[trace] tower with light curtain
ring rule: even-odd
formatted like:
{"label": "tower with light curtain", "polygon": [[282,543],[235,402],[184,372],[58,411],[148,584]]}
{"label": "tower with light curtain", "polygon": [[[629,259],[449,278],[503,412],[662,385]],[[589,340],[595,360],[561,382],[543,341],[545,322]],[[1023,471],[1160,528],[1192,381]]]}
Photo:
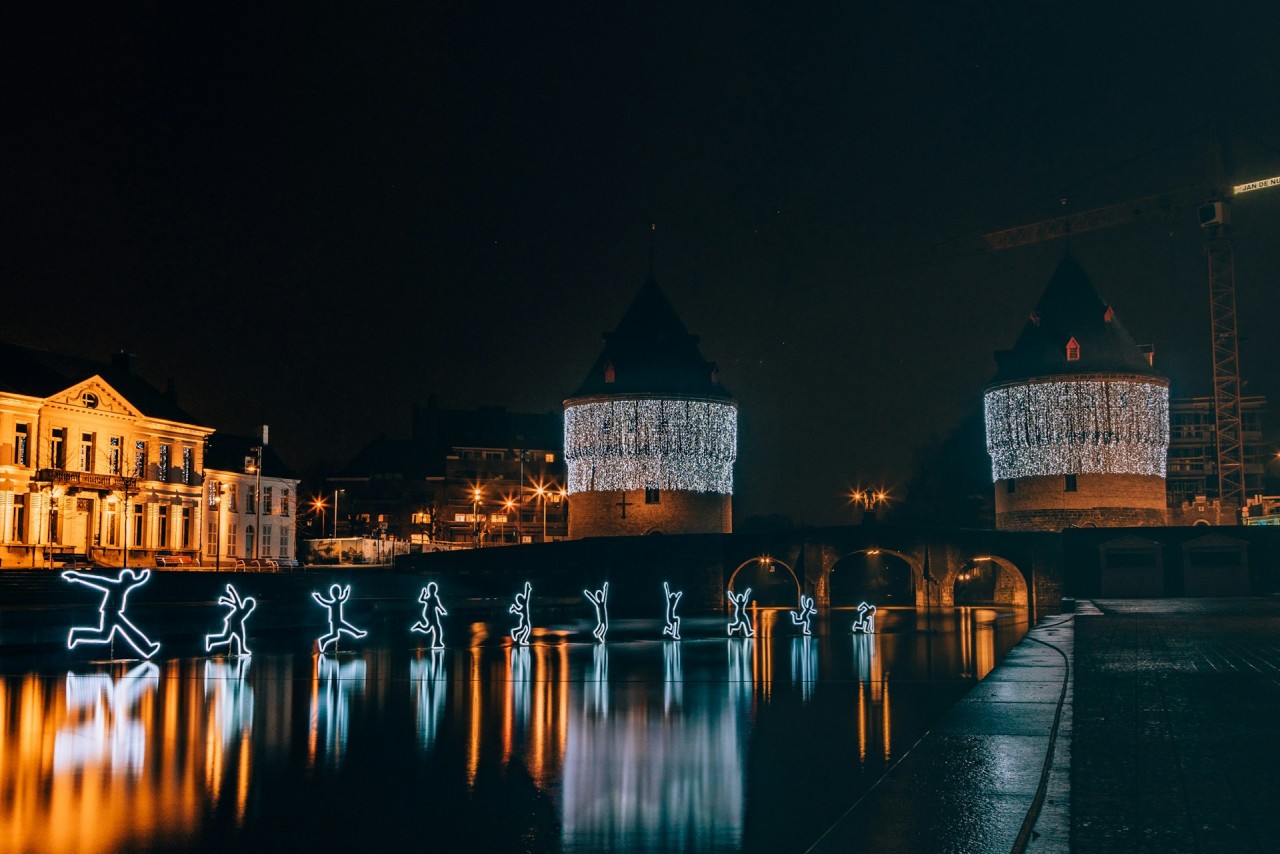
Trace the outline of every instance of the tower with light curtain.
{"label": "tower with light curtain", "polygon": [[689,333],[655,280],[649,276],[613,333],[605,333],[605,347],[581,386],[564,403],[564,449],[568,472],[569,538],[684,533],[729,533],[732,526],[731,500],[737,441],[737,404],[720,383],[717,366],[702,357],[696,336]]}
{"label": "tower with light curtain", "polygon": [[1060,263],[1013,348],[996,354],[999,369],[984,393],[986,440],[995,488],[996,528],[1010,530],[1061,530],[1065,527],[1158,526],[1166,523],[1166,464],[1169,441],[1169,381],[1154,369],[1149,349],[1139,348],[1121,324],[1112,306],[1104,301],[1079,263],[1069,255]]}

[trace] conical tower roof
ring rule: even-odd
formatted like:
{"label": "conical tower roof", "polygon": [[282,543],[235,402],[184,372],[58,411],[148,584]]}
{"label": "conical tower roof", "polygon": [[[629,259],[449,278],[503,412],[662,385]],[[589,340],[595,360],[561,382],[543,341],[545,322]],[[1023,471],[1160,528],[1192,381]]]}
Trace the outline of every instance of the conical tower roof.
{"label": "conical tower roof", "polygon": [[717,365],[703,358],[698,346],[698,337],[689,333],[665,294],[650,274],[614,331],[605,335],[605,346],[586,378],[569,399],[603,395],[655,394],[727,399],[731,397],[719,382]]}
{"label": "conical tower roof", "polygon": [[1035,377],[1078,374],[1119,373],[1162,378],[1120,322],[1114,310],[1098,293],[1089,276],[1075,259],[1068,255],[1058,266],[1013,348],[996,353],[998,368],[992,386]]}

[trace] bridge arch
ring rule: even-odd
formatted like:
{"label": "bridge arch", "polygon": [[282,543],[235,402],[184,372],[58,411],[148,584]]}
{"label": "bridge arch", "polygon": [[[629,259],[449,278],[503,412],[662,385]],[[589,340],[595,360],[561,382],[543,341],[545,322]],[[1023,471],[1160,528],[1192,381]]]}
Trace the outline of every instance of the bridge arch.
{"label": "bridge arch", "polygon": [[[914,555],[888,548],[870,546],[849,551],[837,558],[824,573],[829,607],[853,606],[862,601],[878,600],[875,605],[917,605],[924,589],[923,564]],[[860,578],[849,577],[859,568],[852,560],[860,556],[871,558],[888,556],[906,564],[905,584],[903,577],[886,576],[883,564],[876,572],[871,572],[870,561],[862,562]]]}
{"label": "bridge arch", "polygon": [[1002,605],[1026,608],[1029,602],[1029,591],[1027,581],[1019,567],[1008,559],[997,555],[986,554],[974,556],[961,565],[950,581],[952,588],[952,598],[955,605]]}
{"label": "bridge arch", "polygon": [[[762,606],[796,606],[803,591],[803,586],[793,567],[781,560],[766,554],[745,560],[735,568],[728,579],[727,588],[731,591],[737,592],[734,586],[744,569],[748,572],[743,578],[742,586],[751,588],[753,592],[753,600]],[[783,568],[789,576],[791,584],[774,570],[774,566]],[[781,577],[770,579],[769,575],[776,575]]]}

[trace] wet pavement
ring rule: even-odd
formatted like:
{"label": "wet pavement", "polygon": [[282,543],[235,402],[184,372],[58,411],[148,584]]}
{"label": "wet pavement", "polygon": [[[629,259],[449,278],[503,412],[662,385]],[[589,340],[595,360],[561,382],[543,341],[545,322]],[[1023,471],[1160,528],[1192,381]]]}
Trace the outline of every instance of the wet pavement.
{"label": "wet pavement", "polygon": [[1099,615],[1087,617],[1082,606],[1076,617],[1076,693],[1071,790],[1071,850],[1083,852],[1259,852],[1280,850],[1280,841],[1271,836],[1280,793],[1280,603],[1271,599],[1181,600],[1093,600]]}
{"label": "wet pavement", "polygon": [[[1068,851],[1069,821],[1069,775],[1072,695],[1068,667],[1072,652],[1072,616],[1057,616],[1043,619],[1005,659],[904,756],[866,796],[853,806],[810,850],[824,852],[980,852],[1013,850],[1030,810],[1040,803],[1039,816],[1027,852]],[[1054,744],[1051,769],[1044,773],[1051,740]],[[1054,739],[1054,719],[1061,721]],[[1045,793],[1036,797],[1043,781]]]}

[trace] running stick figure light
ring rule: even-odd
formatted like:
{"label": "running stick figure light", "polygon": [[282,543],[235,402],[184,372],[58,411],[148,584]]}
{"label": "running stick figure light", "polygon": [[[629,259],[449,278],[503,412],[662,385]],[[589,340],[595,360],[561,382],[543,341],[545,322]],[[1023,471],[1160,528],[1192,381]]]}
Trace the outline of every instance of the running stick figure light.
{"label": "running stick figure light", "polygon": [[233,639],[238,645],[239,654],[247,656],[251,654],[247,641],[245,622],[256,606],[256,602],[252,597],[242,598],[232,584],[226,584],[227,595],[220,597],[218,603],[230,609],[224,618],[224,625],[221,633],[205,635],[205,648],[207,652],[214,646],[226,645],[230,653]]}
{"label": "running stick figure light", "polygon": [[530,610],[531,584],[526,581],[523,592],[516,595],[514,604],[509,607],[509,613],[517,615],[518,620],[517,624],[511,631],[511,636],[514,642],[521,646],[528,646],[531,631]]}
{"label": "running stick figure light", "polygon": [[679,600],[682,595],[682,591],[671,592],[668,582],[664,582],[664,589],[666,600],[665,625],[663,629],[663,634],[668,636],[673,640],[680,640],[680,627],[681,619],[676,613],[676,608]]}
{"label": "running stick figure light", "polygon": [[343,609],[351,594],[350,584],[343,587],[335,583],[330,588],[328,600],[316,592],[311,593],[316,602],[327,609],[330,631],[317,639],[321,653],[325,652],[326,648],[336,644],[342,633],[356,639],[365,637],[367,632],[356,627],[345,620]]}
{"label": "running stick figure light", "polygon": [[856,634],[860,633],[869,634],[874,634],[874,616],[876,612],[876,606],[863,602],[858,607],[859,616],[852,626],[852,632]]}
{"label": "running stick figure light", "polygon": [[754,637],[754,628],[752,624],[750,614],[745,607],[752,589],[748,588],[741,594],[736,594],[730,589],[727,594],[734,607],[734,613],[732,621],[728,625],[728,633],[731,637],[740,632],[744,638]]}
{"label": "running stick figure light", "polygon": [[802,631],[803,635],[808,636],[812,635],[811,628],[811,620],[816,611],[813,597],[808,597],[801,595],[799,599],[800,607],[800,611],[789,611],[793,624],[802,626]]}
{"label": "running stick figure light", "polygon": [[430,637],[431,648],[435,650],[443,649],[443,629],[440,617],[449,614],[439,599],[437,582],[431,581],[422,590],[418,599],[423,606],[422,617],[420,621],[414,623],[410,630]]}
{"label": "running stick figure light", "polygon": [[81,643],[98,644],[108,643],[117,633],[125,640],[145,659],[149,659],[159,651],[160,644],[152,641],[127,619],[125,612],[128,594],[135,588],[144,584],[150,579],[150,571],[124,568],[115,577],[68,570],[61,573],[64,580],[94,588],[103,594],[100,609],[100,620],[98,628],[84,627],[73,627],[68,634],[68,649],[73,649]]}

